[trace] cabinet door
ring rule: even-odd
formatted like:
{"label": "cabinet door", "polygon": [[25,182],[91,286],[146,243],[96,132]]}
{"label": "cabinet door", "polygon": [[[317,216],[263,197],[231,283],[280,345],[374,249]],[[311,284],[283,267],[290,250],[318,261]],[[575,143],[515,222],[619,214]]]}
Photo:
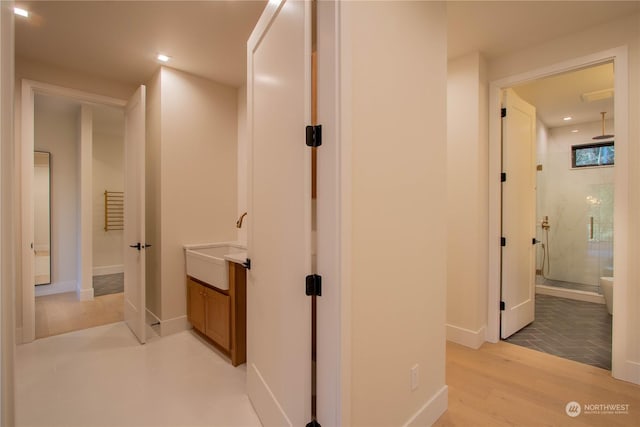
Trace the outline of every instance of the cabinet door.
{"label": "cabinet door", "polygon": [[210,289],[205,289],[205,309],[206,317],[205,334],[225,349],[230,350],[230,297]]}
{"label": "cabinet door", "polygon": [[187,306],[187,313],[188,319],[195,329],[204,332],[205,330],[205,307],[204,300],[205,288],[188,277],[187,282],[187,289],[188,293],[187,298],[188,301]]}

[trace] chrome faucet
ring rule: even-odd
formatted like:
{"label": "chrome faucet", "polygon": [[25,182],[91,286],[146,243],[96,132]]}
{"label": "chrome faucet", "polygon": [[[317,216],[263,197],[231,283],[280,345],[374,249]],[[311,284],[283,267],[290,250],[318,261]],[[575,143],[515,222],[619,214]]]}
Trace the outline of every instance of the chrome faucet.
{"label": "chrome faucet", "polygon": [[244,212],[239,218],[236,223],[236,226],[239,230],[242,226],[244,217],[247,215],[247,212]]}

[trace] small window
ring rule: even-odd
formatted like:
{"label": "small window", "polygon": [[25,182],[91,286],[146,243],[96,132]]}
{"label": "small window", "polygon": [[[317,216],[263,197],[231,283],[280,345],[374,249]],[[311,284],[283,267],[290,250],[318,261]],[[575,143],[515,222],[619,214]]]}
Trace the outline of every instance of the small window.
{"label": "small window", "polygon": [[615,154],[614,141],[609,141],[607,142],[572,146],[572,168],[607,166],[614,165]]}

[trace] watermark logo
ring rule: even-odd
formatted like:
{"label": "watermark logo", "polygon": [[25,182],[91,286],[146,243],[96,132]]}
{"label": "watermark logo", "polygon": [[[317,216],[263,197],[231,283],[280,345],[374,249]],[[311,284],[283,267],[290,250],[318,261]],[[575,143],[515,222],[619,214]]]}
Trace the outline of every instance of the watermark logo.
{"label": "watermark logo", "polygon": [[577,417],[581,412],[582,411],[581,406],[578,402],[572,401],[568,402],[565,408],[566,414],[571,417]]}
{"label": "watermark logo", "polygon": [[630,405],[621,403],[591,403],[582,405],[574,400],[566,404],[565,409],[566,414],[570,417],[576,417],[581,414],[588,415],[628,415]]}

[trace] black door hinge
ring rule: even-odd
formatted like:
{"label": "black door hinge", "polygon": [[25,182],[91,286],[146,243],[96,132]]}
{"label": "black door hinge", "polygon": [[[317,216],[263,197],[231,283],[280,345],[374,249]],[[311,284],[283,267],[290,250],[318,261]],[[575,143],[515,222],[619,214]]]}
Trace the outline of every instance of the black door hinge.
{"label": "black door hinge", "polygon": [[502,172],[501,175],[501,182],[506,182],[507,177],[506,172]]}
{"label": "black door hinge", "polygon": [[532,237],[532,244],[534,245],[540,242],[534,237],[533,239]]}
{"label": "black door hinge", "polygon": [[248,257],[245,262],[242,265],[249,270],[251,269],[251,261]]}
{"label": "black door hinge", "polygon": [[306,276],[305,286],[306,290],[306,296],[321,296],[322,286],[322,280],[321,276],[314,274]]}
{"label": "black door hinge", "polygon": [[321,427],[321,425],[315,419],[313,420],[307,424],[306,423],[306,427]]}
{"label": "black door hinge", "polygon": [[503,311],[504,311],[506,306],[504,301],[500,301],[500,310]]}
{"label": "black door hinge", "polygon": [[506,108],[501,108],[501,116],[502,118],[506,117],[507,112]]}
{"label": "black door hinge", "polygon": [[310,147],[318,147],[322,145],[322,125],[307,125],[306,128],[306,145]]}
{"label": "black door hinge", "polygon": [[501,237],[500,242],[501,246],[504,246],[502,247],[506,246],[506,239],[505,237]]}

